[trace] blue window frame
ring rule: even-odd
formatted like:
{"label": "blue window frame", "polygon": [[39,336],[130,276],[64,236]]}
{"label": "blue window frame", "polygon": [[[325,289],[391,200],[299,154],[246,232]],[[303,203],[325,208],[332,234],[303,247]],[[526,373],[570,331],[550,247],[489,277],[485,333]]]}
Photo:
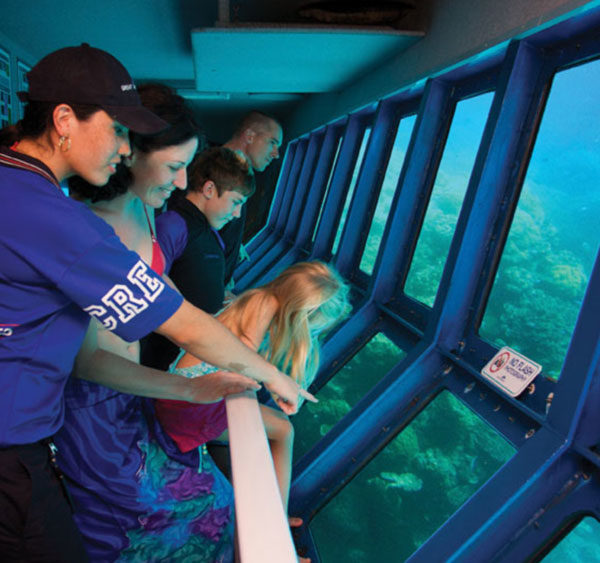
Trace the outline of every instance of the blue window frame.
{"label": "blue window frame", "polygon": [[[317,562],[318,548],[310,531],[311,519],[353,480],[362,478],[364,469],[442,393],[465,405],[516,451],[416,549],[410,560],[527,560],[564,531],[566,523],[585,511],[599,517],[600,387],[600,267],[597,248],[598,203],[596,186],[589,187],[586,198],[564,197],[559,204],[564,216],[583,216],[591,206],[589,226],[561,227],[559,239],[588,244],[582,277],[572,261],[561,260],[551,272],[557,283],[578,284],[578,294],[568,297],[573,314],[566,331],[559,362],[548,368],[517,398],[506,395],[481,375],[481,370],[503,344],[519,347],[486,317],[486,311],[498,306],[494,286],[505,273],[502,257],[514,247],[511,231],[528,227],[522,217],[534,178],[531,171],[543,164],[541,145],[561,77],[575,76],[579,69],[592,87],[585,70],[600,54],[600,7],[591,6],[570,19],[508,43],[485,57],[478,57],[430,79],[420,86],[392,95],[289,143],[269,221],[250,245],[256,259],[243,268],[242,288],[271,275],[272,270],[301,259],[317,258],[332,261],[353,287],[353,314],[329,336],[322,349],[322,365],[311,390],[335,389],[335,377],[377,333],[382,333],[407,354],[353,402],[295,461],[289,512],[303,517],[309,525],[298,531],[298,539]],[[481,95],[491,97],[490,111],[481,127],[459,204],[455,209],[433,291],[424,300],[410,290],[410,272],[457,106]],[[374,261],[366,270],[361,264],[399,124],[406,115],[416,115]],[[593,134],[575,151],[590,150],[584,159],[595,171],[594,119],[582,124]],[[348,191],[366,128],[371,129],[352,195]],[[534,242],[541,246],[551,238],[548,233]],[[584,93],[584,86],[558,109]],[[551,180],[569,168],[559,165]],[[542,365],[541,352],[530,352]],[[346,220],[339,222],[347,201]],[[585,120],[585,99],[579,102]],[[554,188],[544,185],[545,197]],[[586,229],[585,241],[576,235]]]}

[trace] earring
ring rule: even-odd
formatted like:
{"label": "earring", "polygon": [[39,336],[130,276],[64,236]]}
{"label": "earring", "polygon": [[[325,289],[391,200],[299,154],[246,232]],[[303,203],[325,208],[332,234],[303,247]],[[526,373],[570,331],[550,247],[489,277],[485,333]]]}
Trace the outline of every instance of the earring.
{"label": "earring", "polygon": [[[71,139],[67,136],[62,135],[64,136],[60,136],[58,143],[59,149],[60,147],[61,152],[67,152],[70,150],[71,146]],[[66,142],[66,149],[65,146],[65,140]]]}

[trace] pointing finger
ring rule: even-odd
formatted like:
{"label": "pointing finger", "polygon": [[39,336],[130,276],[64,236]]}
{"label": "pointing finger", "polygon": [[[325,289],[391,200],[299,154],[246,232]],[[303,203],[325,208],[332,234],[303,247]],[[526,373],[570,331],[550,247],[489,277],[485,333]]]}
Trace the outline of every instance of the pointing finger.
{"label": "pointing finger", "polygon": [[319,402],[317,398],[313,395],[307,391],[303,389],[300,389],[299,394],[307,400],[311,402],[315,403]]}

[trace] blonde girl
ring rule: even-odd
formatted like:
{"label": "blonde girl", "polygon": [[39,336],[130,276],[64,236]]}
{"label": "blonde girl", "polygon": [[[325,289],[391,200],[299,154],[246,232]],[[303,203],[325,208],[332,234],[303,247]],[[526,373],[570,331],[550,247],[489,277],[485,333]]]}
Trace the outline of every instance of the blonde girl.
{"label": "blonde girl", "polygon": [[[298,263],[286,269],[273,280],[261,287],[247,291],[230,303],[217,318],[247,345],[258,352],[297,382],[304,390],[308,387],[317,371],[319,360],[318,335],[338,322],[348,310],[348,286],[331,267],[320,261]],[[156,413],[164,429],[173,439],[181,451],[187,452],[213,439],[223,437],[227,424],[224,401],[218,403],[198,405],[180,401],[156,400]],[[261,412],[269,440],[280,491],[286,512],[290,483],[293,428],[285,413],[261,404]],[[202,361],[183,350],[170,368],[170,372],[188,377],[196,377],[215,371],[215,367]]]}

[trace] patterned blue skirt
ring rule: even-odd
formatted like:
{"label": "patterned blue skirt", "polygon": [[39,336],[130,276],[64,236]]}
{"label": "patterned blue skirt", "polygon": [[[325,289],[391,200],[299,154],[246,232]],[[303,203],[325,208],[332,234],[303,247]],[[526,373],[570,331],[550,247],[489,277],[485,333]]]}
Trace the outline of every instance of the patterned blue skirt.
{"label": "patterned blue skirt", "polygon": [[61,468],[66,475],[75,506],[75,519],[81,530],[91,562],[125,561],[130,562],[233,562],[233,535],[234,515],[232,487],[208,455],[197,449],[183,455],[156,421],[152,401],[114,391],[96,384],[72,378],[66,389],[67,406],[64,426],[56,437]]}

